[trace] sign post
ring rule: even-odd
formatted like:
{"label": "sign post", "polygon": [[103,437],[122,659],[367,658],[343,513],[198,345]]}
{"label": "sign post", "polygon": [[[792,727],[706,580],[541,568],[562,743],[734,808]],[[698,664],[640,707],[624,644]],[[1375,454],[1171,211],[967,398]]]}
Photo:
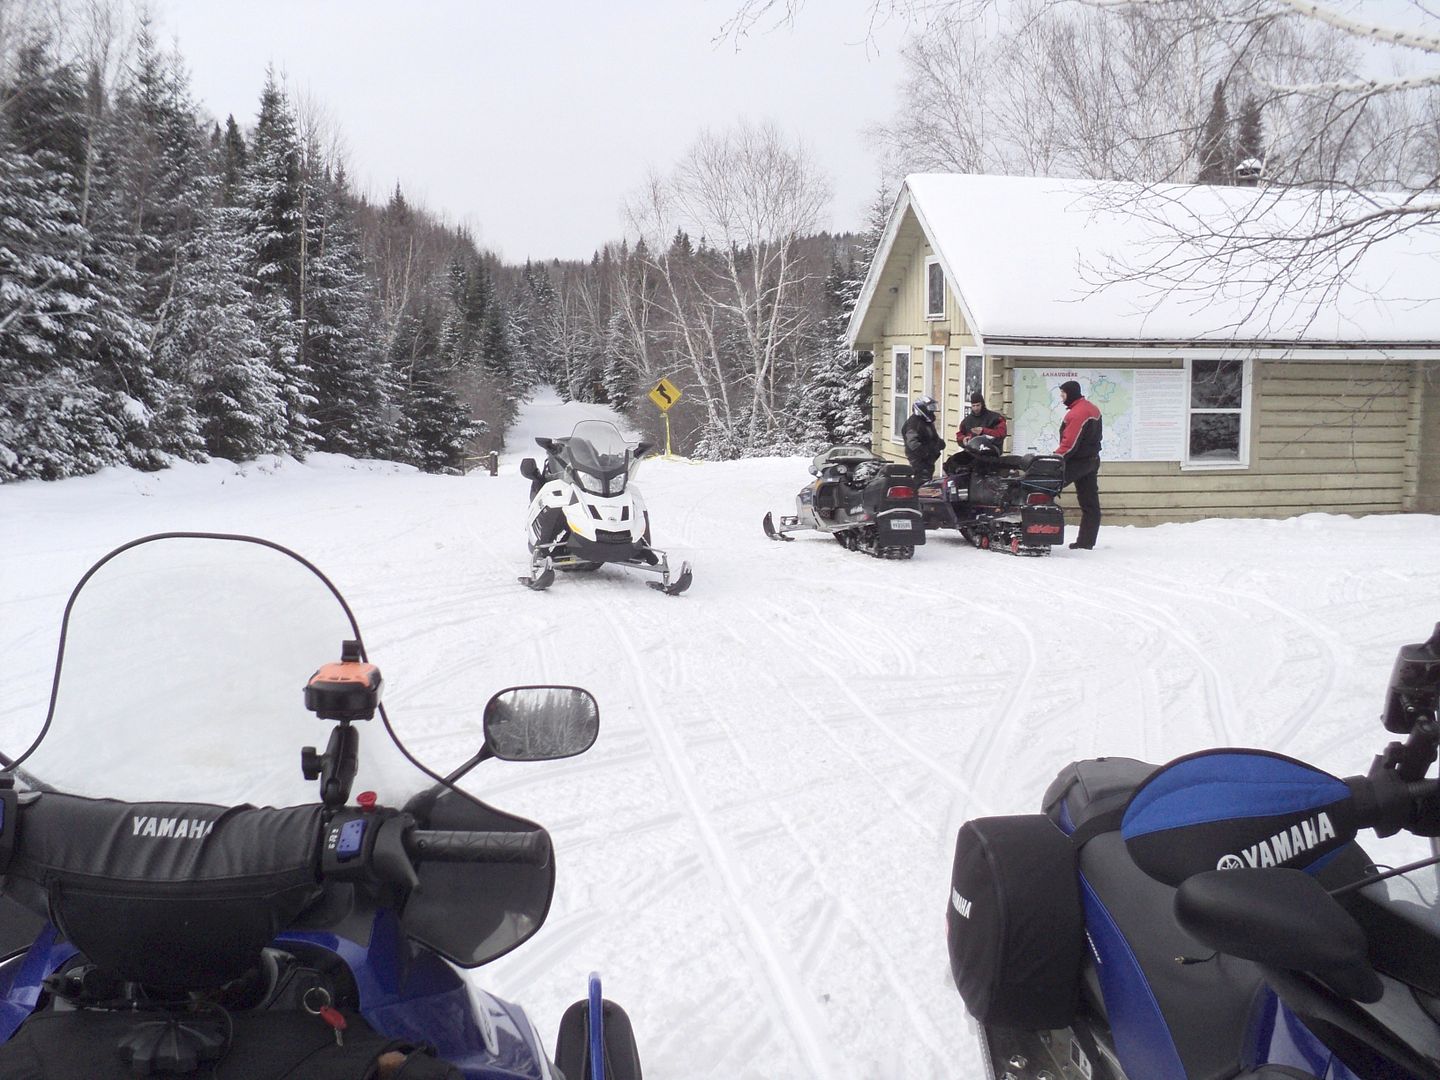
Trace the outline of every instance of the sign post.
{"label": "sign post", "polygon": [[660,410],[665,422],[665,456],[668,460],[671,456],[671,449],[670,426],[668,411],[682,396],[682,392],[672,383],[667,379],[662,377],[650,391],[648,395],[650,399]]}

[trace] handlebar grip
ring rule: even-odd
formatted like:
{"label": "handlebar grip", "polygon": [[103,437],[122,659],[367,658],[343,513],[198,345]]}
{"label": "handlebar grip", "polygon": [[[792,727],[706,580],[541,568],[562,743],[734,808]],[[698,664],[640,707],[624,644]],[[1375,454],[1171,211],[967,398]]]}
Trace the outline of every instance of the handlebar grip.
{"label": "handlebar grip", "polygon": [[543,829],[524,832],[504,831],[415,830],[405,835],[406,852],[417,861],[512,863],[544,865],[550,860],[552,848],[549,834]]}

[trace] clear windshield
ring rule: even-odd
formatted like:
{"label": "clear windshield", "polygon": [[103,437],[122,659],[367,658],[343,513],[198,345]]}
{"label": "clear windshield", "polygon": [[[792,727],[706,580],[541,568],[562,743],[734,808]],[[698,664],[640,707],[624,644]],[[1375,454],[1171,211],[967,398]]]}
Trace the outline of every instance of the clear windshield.
{"label": "clear windshield", "polygon": [[[75,596],[66,621],[58,682],[48,726],[42,713],[26,730],[6,732],[15,741],[0,748],[12,760],[26,752],[21,768],[47,785],[74,794],[136,801],[163,800],[286,805],[319,801],[318,785],[301,776],[301,747],[324,749],[334,724],[305,710],[302,690],[318,667],[341,659],[342,642],[360,637],[340,599],[315,571],[282,550],[238,538],[164,537],[124,548],[97,566]],[[360,770],[353,791],[376,790],[382,804],[399,805],[430,781],[400,753],[379,715],[356,723],[361,732]]]}
{"label": "clear windshield", "polygon": [[562,457],[582,488],[595,495],[612,497],[623,494],[632,464],[631,447],[614,424],[604,421],[588,420],[578,423],[563,444]]}
{"label": "clear windshield", "polygon": [[565,453],[573,466],[589,471],[603,473],[628,466],[631,447],[615,425],[605,421],[586,420],[577,424],[567,442]]}

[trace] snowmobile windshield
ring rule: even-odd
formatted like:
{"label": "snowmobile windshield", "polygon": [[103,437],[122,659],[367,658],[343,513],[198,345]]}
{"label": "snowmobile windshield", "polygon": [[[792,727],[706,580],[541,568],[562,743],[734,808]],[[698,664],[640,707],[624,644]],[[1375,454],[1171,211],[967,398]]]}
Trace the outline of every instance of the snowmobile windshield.
{"label": "snowmobile windshield", "polygon": [[594,496],[617,496],[624,492],[633,458],[631,445],[613,424],[603,421],[583,421],[576,425],[564,446],[563,456],[581,488]]}
{"label": "snowmobile windshield", "polygon": [[[169,534],[127,544],[95,564],[76,589],[65,612],[48,713],[41,692],[30,693],[39,715],[0,712],[0,752],[41,784],[76,795],[146,801],[289,805],[319,802],[319,785],[301,774],[302,747],[324,750],[335,723],[307,710],[304,690],[318,668],[341,660],[344,642],[364,640],[346,604],[318,570],[283,548],[250,538]],[[397,805],[432,782],[408,759],[387,719],[377,712],[373,719],[352,721],[360,733],[360,760],[354,791],[375,790],[384,805]],[[484,741],[477,718],[471,752]]]}

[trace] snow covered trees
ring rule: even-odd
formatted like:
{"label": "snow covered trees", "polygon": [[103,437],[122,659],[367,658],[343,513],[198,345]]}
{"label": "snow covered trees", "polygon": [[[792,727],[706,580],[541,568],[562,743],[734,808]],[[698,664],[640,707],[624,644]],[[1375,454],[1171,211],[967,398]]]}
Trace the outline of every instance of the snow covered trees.
{"label": "snow covered trees", "polygon": [[[450,293],[439,271],[440,257],[488,270],[470,239],[406,205],[393,214],[369,206],[346,187],[342,160],[297,113],[273,73],[262,95],[257,123],[248,138],[236,121],[202,122],[178,56],[158,50],[148,24],[141,22],[132,53],[113,55],[118,33],[84,56],[64,57],[36,25],[19,20],[0,39],[0,481],[71,476],[114,464],[160,469],[176,457],[248,459],[264,454],[324,451],[396,458],[429,469],[458,469],[484,425],[474,414],[492,405],[500,428],[508,421],[518,382],[511,363],[509,314],[498,303]],[[389,251],[404,251],[403,288],[389,291]],[[459,353],[436,328],[458,322],[468,328]]]}

